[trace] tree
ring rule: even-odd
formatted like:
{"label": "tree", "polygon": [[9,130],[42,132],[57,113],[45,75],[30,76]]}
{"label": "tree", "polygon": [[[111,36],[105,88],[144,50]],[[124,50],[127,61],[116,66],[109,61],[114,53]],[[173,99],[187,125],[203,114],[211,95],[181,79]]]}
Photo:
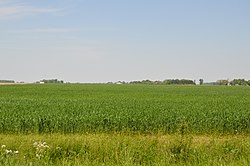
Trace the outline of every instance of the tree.
{"label": "tree", "polygon": [[169,79],[165,80],[161,83],[169,85],[173,84],[186,85],[193,85],[196,83],[192,80],[184,79],[178,80],[180,79]]}
{"label": "tree", "polygon": [[250,80],[248,80],[247,83],[250,87]]}
{"label": "tree", "polygon": [[229,83],[232,85],[246,85],[249,83],[244,79],[235,79]]}
{"label": "tree", "polygon": [[203,85],[204,81],[203,79],[199,79],[199,84],[202,85]]}
{"label": "tree", "polygon": [[15,81],[13,80],[0,80],[0,83],[15,83]]}
{"label": "tree", "polygon": [[144,84],[153,84],[153,81],[147,80],[142,80],[141,83]]}

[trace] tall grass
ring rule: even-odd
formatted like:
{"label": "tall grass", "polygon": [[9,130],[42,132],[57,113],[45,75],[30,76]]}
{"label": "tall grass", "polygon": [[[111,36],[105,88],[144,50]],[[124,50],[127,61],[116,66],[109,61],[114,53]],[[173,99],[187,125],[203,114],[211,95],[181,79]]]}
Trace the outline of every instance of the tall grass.
{"label": "tall grass", "polygon": [[[45,135],[0,135],[0,146],[5,145],[5,148],[0,147],[0,165],[85,165],[156,165],[239,165],[249,165],[250,145],[250,137],[245,135],[243,139],[241,136],[228,137],[230,136],[221,136],[217,137],[211,136],[198,136],[192,135],[181,137],[178,135],[166,135],[158,134],[152,135],[128,134],[128,135],[124,134],[87,134],[81,135],[77,134],[71,135],[70,134],[64,135],[59,134]],[[6,150],[18,151],[18,154],[6,154]]]}
{"label": "tall grass", "polygon": [[175,86],[153,85],[97,85],[85,84],[83,85],[73,84],[71,85],[4,85],[0,86],[0,133],[86,133],[115,132],[156,133],[160,132],[169,133],[176,133],[180,124],[184,121],[188,124],[190,133],[228,133],[232,134],[237,133],[249,133],[250,129],[250,87],[233,87],[211,86]]}

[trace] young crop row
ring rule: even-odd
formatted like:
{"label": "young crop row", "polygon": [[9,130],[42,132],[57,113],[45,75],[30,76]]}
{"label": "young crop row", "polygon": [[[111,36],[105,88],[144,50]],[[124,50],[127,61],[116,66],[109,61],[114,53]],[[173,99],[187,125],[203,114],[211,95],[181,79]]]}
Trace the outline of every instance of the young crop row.
{"label": "young crop row", "polygon": [[250,91],[249,87],[228,87],[184,86],[130,85],[18,85],[14,86],[0,86],[0,133],[74,133],[97,132],[132,132],[155,133],[159,132],[174,133],[178,131],[184,123],[190,133],[250,133]]}

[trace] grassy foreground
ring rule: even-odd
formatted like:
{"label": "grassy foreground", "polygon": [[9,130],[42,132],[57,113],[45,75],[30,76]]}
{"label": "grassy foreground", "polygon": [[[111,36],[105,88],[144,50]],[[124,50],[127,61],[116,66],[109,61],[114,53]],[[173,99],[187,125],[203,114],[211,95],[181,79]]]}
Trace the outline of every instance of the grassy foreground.
{"label": "grassy foreground", "polygon": [[250,147],[250,135],[230,135],[222,136],[200,135],[170,135],[156,134],[152,135],[130,134],[114,134],[86,134],[82,135],[78,134],[69,135],[56,134],[36,135],[38,134],[22,135],[0,135],[1,148],[0,151],[0,164],[3,165],[249,165]]}

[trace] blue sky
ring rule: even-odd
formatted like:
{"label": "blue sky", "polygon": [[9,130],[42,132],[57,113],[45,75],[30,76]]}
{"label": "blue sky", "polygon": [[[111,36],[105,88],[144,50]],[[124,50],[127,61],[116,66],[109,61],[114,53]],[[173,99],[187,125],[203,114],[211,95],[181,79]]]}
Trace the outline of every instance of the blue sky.
{"label": "blue sky", "polygon": [[170,78],[178,78],[197,79],[202,78],[206,81],[215,81],[219,79],[226,79],[241,78],[250,79],[250,0],[244,0],[188,0],[99,0],[45,0],[41,1],[23,0],[0,0],[0,79],[13,79],[17,81],[33,82],[45,78],[56,78],[72,82],[90,82],[127,81],[147,79],[156,80],[162,80]]}

